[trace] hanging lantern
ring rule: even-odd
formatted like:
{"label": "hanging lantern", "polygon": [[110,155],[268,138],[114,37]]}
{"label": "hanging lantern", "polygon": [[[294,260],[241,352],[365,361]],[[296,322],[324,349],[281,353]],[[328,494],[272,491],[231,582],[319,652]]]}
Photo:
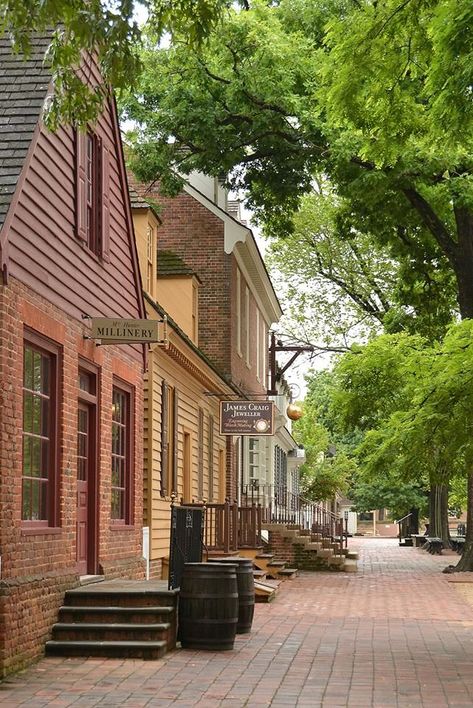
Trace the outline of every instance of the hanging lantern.
{"label": "hanging lantern", "polygon": [[287,417],[291,420],[295,421],[300,419],[303,415],[303,411],[300,405],[294,403],[290,403],[287,407],[286,412]]}

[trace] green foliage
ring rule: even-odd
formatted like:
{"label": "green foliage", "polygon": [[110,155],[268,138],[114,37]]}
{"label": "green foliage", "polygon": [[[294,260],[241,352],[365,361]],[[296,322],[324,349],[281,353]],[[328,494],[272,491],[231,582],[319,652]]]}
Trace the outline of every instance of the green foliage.
{"label": "green foliage", "polygon": [[355,511],[366,512],[378,509],[388,509],[392,520],[400,519],[408,513],[413,508],[418,508],[423,516],[427,513],[428,495],[423,487],[415,482],[408,482],[387,470],[385,474],[375,480],[365,479],[362,474],[356,478],[352,486],[351,497]]}
{"label": "green foliage", "polygon": [[302,495],[314,501],[323,501],[333,499],[337,493],[342,493],[346,491],[349,477],[354,471],[354,463],[344,454],[327,455],[330,447],[330,438],[329,431],[318,420],[317,408],[308,397],[303,405],[304,414],[301,419],[294,424],[294,436],[298,443],[303,444],[306,456],[306,462],[301,467],[301,475]]}

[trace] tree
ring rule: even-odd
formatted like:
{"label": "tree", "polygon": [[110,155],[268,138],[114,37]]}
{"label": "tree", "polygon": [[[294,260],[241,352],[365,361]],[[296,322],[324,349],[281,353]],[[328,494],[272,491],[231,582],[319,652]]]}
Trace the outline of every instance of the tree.
{"label": "tree", "polygon": [[431,255],[418,260],[418,268],[424,272],[416,272],[412,265],[412,255],[407,248],[395,261],[378,243],[372,234],[346,229],[337,220],[342,201],[326,181],[318,183],[312,193],[303,197],[294,218],[294,230],[282,238],[271,237],[264,255],[280,298],[284,304],[285,316],[279,326],[294,339],[315,345],[317,350],[347,351],[353,341],[362,342],[377,333],[403,331],[420,333],[432,340],[442,337],[455,312],[453,288],[448,286],[448,276]]}
{"label": "tree", "polygon": [[342,451],[334,455],[328,454],[330,445],[330,436],[328,431],[318,420],[318,412],[309,396],[303,404],[304,414],[300,420],[295,423],[293,431],[296,441],[304,446],[307,461],[301,466],[301,483],[303,495],[312,501],[324,501],[334,499],[337,493],[343,493],[347,490],[349,477],[353,474],[355,466],[354,461],[348,458]]}
{"label": "tree", "polygon": [[448,489],[450,479],[457,470],[456,460],[449,459],[444,443],[439,439],[436,444],[430,439],[428,429],[420,426],[416,402],[419,393],[429,380],[433,361],[437,350],[419,336],[397,335],[385,335],[377,338],[364,347],[358,347],[340,360],[335,372],[339,387],[333,398],[333,405],[342,426],[350,428],[356,426],[365,432],[364,437],[357,450],[362,486],[368,484],[364,489],[364,496],[369,498],[369,485],[373,485],[370,496],[383,497],[388,491],[386,480],[392,480],[394,495],[400,502],[410,496],[412,502],[402,510],[398,502],[395,506],[403,517],[409,511],[415,498],[424,487],[430,490],[430,506],[429,511],[430,533],[443,539],[445,544],[449,544],[448,515]]}
{"label": "tree", "polygon": [[[327,174],[343,202],[338,216],[346,228],[374,235],[392,256],[407,248],[413,265],[428,253],[432,262],[447,264],[454,276],[462,317],[473,315],[473,205],[471,140],[473,129],[471,101],[466,77],[469,57],[467,45],[456,38],[457,11],[461,13],[460,27],[468,26],[473,10],[459,7],[458,1],[402,2],[395,0],[359,3],[348,0],[282,0],[278,4],[251,3],[251,10],[230,12],[206,45],[194,50],[181,40],[168,50],[156,51],[152,43],[143,55],[145,69],[136,94],[126,102],[126,114],[138,122],[134,165],[143,179],[161,179],[164,188],[179,189],[179,175],[197,169],[215,175],[227,174],[230,185],[246,190],[249,202],[270,232],[284,233],[292,225],[289,216],[297,207],[303,194],[311,192],[314,176]],[[451,128],[443,108],[453,102],[463,119],[461,131],[458,119]],[[441,50],[450,58],[443,68]],[[457,97],[451,85],[464,87]]]}

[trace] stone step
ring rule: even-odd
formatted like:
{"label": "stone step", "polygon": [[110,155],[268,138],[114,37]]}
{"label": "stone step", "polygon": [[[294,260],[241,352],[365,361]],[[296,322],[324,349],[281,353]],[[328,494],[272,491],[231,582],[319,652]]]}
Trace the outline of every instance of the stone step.
{"label": "stone step", "polygon": [[52,629],[52,639],[59,641],[94,641],[98,642],[109,641],[125,641],[129,640],[146,642],[151,641],[165,641],[167,645],[169,644],[168,633],[171,627],[169,623],[142,624],[126,623],[92,623],[84,622],[82,623],[56,623]]}
{"label": "stone step", "polygon": [[59,622],[64,623],[90,622],[97,623],[112,623],[129,622],[137,624],[140,623],[144,624],[155,623],[161,620],[165,621],[172,617],[175,612],[175,608],[170,606],[128,607],[112,606],[108,607],[98,606],[62,606],[59,611]]}
{"label": "stone step", "polygon": [[344,556],[336,555],[338,556],[332,556],[332,557],[328,559],[328,562],[329,566],[336,566],[341,568],[345,566],[346,560]]}
{"label": "stone step", "polygon": [[306,544],[305,549],[309,551],[318,551],[322,549],[322,544],[319,542],[315,542],[311,541],[311,542]]}
{"label": "stone step", "polygon": [[347,559],[349,558],[345,559],[345,563],[343,569],[344,572],[357,572],[357,560],[353,559]]}
{"label": "stone step", "polygon": [[255,580],[260,579],[264,579],[266,576],[266,571],[258,569],[253,569],[253,575]]}
{"label": "stone step", "polygon": [[283,568],[279,570],[278,571],[278,577],[282,577],[284,579],[293,579],[297,576],[298,570],[295,568]]}
{"label": "stone step", "polygon": [[268,568],[283,568],[285,567],[287,562],[286,561],[278,560],[273,560],[267,564]]}
{"label": "stone step", "polygon": [[330,548],[321,548],[321,549],[317,551],[317,556],[321,558],[327,558],[325,559],[331,558],[334,554],[333,555],[333,550]]}
{"label": "stone step", "polygon": [[59,641],[51,640],[46,643],[46,655],[51,656],[89,656],[129,658],[156,659],[161,658],[166,652],[167,646],[165,641],[86,641]]}
{"label": "stone step", "polygon": [[358,560],[359,556],[358,552],[354,551],[348,551],[348,553],[346,555],[347,558],[351,560]]}

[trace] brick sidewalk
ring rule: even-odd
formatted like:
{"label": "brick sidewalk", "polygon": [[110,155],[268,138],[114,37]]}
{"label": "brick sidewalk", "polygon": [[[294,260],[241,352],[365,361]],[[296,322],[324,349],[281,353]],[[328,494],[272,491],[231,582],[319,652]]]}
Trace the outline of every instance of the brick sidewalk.
{"label": "brick sidewalk", "polygon": [[353,539],[352,546],[361,549],[360,571],[356,574],[305,573],[295,580],[286,582],[273,604],[256,606],[254,630],[250,635],[238,635],[233,652],[212,653],[178,650],[159,661],[95,659],[44,659],[27,671],[0,684],[0,704],[1,708],[56,706],[126,706],[130,708],[164,706],[191,706],[236,708],[242,706],[296,706],[333,708],[343,706],[363,708],[473,706],[473,608],[440,571],[446,564],[455,562],[457,557],[433,557],[418,549],[398,547],[395,539]]}

